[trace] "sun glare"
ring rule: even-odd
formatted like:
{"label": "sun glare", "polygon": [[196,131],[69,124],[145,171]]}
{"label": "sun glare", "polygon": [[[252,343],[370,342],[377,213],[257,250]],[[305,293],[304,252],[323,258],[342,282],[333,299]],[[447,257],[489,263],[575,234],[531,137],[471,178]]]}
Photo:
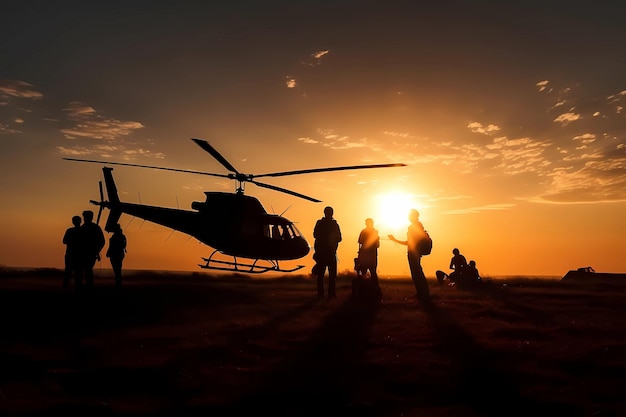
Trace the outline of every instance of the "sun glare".
{"label": "sun glare", "polygon": [[408,224],[408,214],[411,208],[419,208],[413,195],[401,192],[392,192],[381,194],[376,197],[377,210],[374,219],[376,227],[381,231],[388,231],[390,232],[405,228]]}

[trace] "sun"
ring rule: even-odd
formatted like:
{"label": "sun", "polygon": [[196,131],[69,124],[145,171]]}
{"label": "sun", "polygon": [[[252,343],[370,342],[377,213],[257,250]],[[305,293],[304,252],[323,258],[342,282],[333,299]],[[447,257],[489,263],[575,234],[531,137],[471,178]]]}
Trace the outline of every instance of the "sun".
{"label": "sun", "polygon": [[407,227],[409,222],[408,217],[409,211],[413,208],[419,208],[414,195],[399,191],[395,191],[377,195],[375,203],[377,208],[375,217],[373,218],[376,226],[380,231],[393,232],[401,230]]}

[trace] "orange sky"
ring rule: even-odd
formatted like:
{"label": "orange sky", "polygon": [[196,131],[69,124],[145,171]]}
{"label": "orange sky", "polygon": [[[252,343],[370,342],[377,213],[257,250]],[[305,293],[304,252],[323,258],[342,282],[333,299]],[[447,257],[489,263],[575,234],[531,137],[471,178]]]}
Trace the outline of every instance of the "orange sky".
{"label": "orange sky", "polygon": [[[5,34],[0,49],[0,175],[4,197],[0,200],[0,265],[61,268],[64,250],[61,239],[73,215],[91,207],[87,201],[98,198],[101,165],[66,161],[62,157],[117,161],[227,174],[219,163],[190,140],[191,136],[206,139],[241,172],[254,174],[334,166],[402,162],[407,167],[321,173],[271,179],[264,182],[324,200],[321,204],[247,184],[246,194],[259,198],[268,212],[285,213],[313,245],[312,230],[325,205],[333,206],[344,237],[338,253],[340,270],[351,269],[365,217],[372,217],[382,236],[405,234],[407,210],[415,206],[434,241],[433,253],[422,261],[427,275],[447,269],[454,246],[475,262],[483,275],[562,275],[570,269],[589,265],[602,272],[624,272],[626,184],[626,62],[621,58],[624,6],[562,9],[547,5],[535,8],[477,2],[451,10],[441,5],[369,4],[301,2],[291,8],[278,1],[238,8],[229,4],[143,8],[112,4],[93,9],[56,7],[36,12],[15,4],[0,19]],[[120,221],[130,245],[124,267],[136,269],[198,270],[197,263],[213,251],[189,236],[124,215]],[[187,209],[208,190],[233,191],[235,184],[218,178],[118,166],[113,169],[122,200]],[[405,247],[383,239],[380,250],[380,275],[408,275]],[[310,256],[292,264],[313,265]]]}

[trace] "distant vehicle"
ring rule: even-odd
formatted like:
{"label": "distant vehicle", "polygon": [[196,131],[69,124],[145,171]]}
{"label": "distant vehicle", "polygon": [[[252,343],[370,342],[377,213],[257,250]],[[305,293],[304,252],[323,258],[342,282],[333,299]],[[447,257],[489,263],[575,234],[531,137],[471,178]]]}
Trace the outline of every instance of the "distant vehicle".
{"label": "distant vehicle", "polygon": [[590,279],[592,280],[615,279],[622,279],[626,280],[626,273],[599,273],[595,271],[592,267],[588,266],[589,267],[582,267],[575,270],[569,270],[566,274],[561,280],[586,280]]}
{"label": "distant vehicle", "polygon": [[204,264],[199,264],[200,268],[251,273],[278,272],[291,272],[301,269],[305,265],[299,265],[286,270],[279,266],[279,261],[296,260],[305,257],[310,251],[310,245],[293,222],[283,216],[267,213],[259,200],[254,197],[244,195],[244,183],[248,182],[266,188],[285,193],[314,202],[322,201],[284,188],[259,182],[254,178],[286,176],[331,171],[407,166],[400,163],[321,168],[253,175],[241,173],[236,169],[206,141],[193,138],[195,143],[210,154],[231,173],[225,174],[125,163],[68,158],[63,159],[73,161],[137,167],[213,176],[236,180],[236,193],[205,191],[206,201],[196,201],[191,204],[192,210],[185,210],[136,204],[120,201],[111,167],[102,167],[108,200],[105,200],[101,180],[100,182],[100,201],[90,200],[91,203],[100,207],[97,219],[98,224],[103,208],[108,208],[110,213],[105,226],[105,231],[111,231],[123,213],[153,222],[190,235],[214,249],[210,256],[203,258]]}

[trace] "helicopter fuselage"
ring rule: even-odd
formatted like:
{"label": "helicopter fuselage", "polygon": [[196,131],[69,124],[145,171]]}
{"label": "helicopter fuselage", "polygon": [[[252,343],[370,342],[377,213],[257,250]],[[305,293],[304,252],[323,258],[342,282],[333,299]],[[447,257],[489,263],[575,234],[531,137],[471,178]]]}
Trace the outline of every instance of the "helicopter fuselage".
{"label": "helicopter fuselage", "polygon": [[293,260],[302,258],[310,252],[310,245],[293,223],[285,217],[268,213],[256,198],[237,193],[205,192],[206,200],[202,202],[194,201],[191,206],[193,210],[186,210],[122,202],[118,199],[110,168],[103,168],[110,201],[103,201],[98,204],[111,210],[112,215],[104,229],[109,230],[120,214],[123,213],[149,221],[189,235],[226,255],[254,259],[283,260]]}

